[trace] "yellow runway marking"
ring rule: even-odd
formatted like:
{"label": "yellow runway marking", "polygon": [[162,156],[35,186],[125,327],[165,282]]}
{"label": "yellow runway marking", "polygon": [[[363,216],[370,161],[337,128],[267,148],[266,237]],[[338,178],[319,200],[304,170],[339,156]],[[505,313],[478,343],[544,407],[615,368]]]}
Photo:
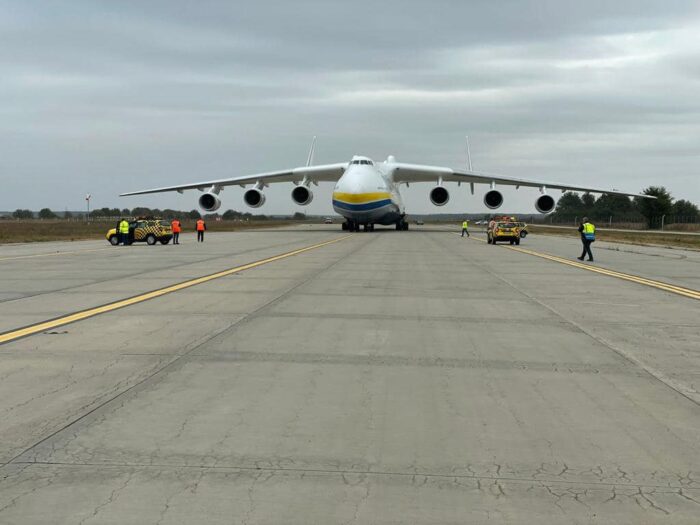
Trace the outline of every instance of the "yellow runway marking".
{"label": "yellow runway marking", "polygon": [[254,268],[316,249],[347,239],[351,234],[340,238],[316,244],[257,261],[232,268],[169,286],[132,297],[74,313],[51,320],[34,324],[26,327],[6,332],[0,334],[0,344],[62,326],[139,303],[214,280],[223,277],[236,273]]}
{"label": "yellow runway marking", "polygon": [[[613,277],[677,294],[690,298],[700,300],[700,291],[638,276],[604,268],[593,266],[576,261],[571,261],[561,257],[509,245],[502,245],[500,247],[545,259],[596,273]],[[487,242],[483,239],[473,237],[473,239],[482,242]]]}
{"label": "yellow runway marking", "polygon": [[19,256],[12,256],[8,257],[0,258],[0,262],[2,261],[24,259],[42,257],[46,257],[64,255],[71,255],[83,253],[87,253],[106,250],[113,249],[113,247],[103,247],[103,248],[84,250],[80,250],[64,252],[55,252],[39,254],[35,254]]}

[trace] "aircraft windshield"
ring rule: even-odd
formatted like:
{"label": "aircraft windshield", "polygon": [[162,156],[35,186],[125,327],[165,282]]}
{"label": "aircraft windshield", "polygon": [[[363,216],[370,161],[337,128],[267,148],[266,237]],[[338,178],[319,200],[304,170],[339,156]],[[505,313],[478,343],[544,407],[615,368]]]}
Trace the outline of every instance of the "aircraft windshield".
{"label": "aircraft windshield", "polygon": [[354,160],[349,164],[356,165],[373,165],[373,162],[369,160]]}

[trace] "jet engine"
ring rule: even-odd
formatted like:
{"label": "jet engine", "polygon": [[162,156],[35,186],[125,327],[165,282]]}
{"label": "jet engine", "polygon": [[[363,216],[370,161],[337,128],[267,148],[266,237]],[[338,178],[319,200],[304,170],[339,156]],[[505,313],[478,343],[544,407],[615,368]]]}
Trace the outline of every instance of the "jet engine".
{"label": "jet engine", "polygon": [[199,206],[206,211],[211,212],[215,211],[219,209],[221,205],[221,201],[215,193],[208,192],[203,194],[199,197]]}
{"label": "jet engine", "polygon": [[503,196],[498,190],[492,189],[485,194],[483,201],[486,207],[490,209],[496,209],[500,207],[503,203]]}
{"label": "jet engine", "polygon": [[249,207],[254,208],[258,208],[262,206],[265,202],[265,197],[264,193],[260,190],[256,188],[248,189],[244,194],[244,201]]}
{"label": "jet engine", "polygon": [[536,210],[540,213],[547,214],[553,211],[555,207],[555,202],[554,198],[546,194],[542,194],[535,202],[535,206]]}
{"label": "jet engine", "polygon": [[431,203],[436,206],[442,206],[446,204],[449,200],[449,193],[447,189],[441,186],[437,186],[430,191],[429,196]]}
{"label": "jet engine", "polygon": [[292,199],[296,204],[304,206],[312,202],[313,198],[313,193],[310,188],[304,185],[301,185],[296,187],[292,190],[291,195]]}

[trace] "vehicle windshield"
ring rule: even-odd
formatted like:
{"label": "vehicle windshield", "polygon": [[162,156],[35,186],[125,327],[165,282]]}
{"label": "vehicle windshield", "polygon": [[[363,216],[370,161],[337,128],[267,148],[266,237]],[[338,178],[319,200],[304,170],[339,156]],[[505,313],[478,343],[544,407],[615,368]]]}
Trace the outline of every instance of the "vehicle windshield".
{"label": "vehicle windshield", "polygon": [[168,221],[162,220],[158,223],[162,226],[166,226],[164,227],[170,226],[170,223]]}
{"label": "vehicle windshield", "polygon": [[514,223],[498,223],[497,226],[499,228],[507,229],[508,228],[512,228],[516,227],[516,224]]}

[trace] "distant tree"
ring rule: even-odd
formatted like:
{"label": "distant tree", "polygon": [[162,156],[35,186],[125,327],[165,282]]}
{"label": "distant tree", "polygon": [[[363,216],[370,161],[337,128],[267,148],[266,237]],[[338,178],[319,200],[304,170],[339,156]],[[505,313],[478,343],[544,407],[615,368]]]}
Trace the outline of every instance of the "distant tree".
{"label": "distant tree", "polygon": [[38,215],[40,219],[52,219],[56,218],[56,214],[53,212],[48,208],[44,208],[40,210]]}
{"label": "distant tree", "polygon": [[126,208],[125,208],[121,210],[121,214],[119,215],[126,216],[130,216],[131,214],[131,213],[130,209]]}
{"label": "distant tree", "polygon": [[220,214],[216,213],[208,213],[210,214],[205,214],[204,217],[207,220],[217,220],[220,218]]}
{"label": "distant tree", "polygon": [[606,220],[610,217],[616,217],[629,216],[634,210],[634,206],[629,197],[623,195],[603,194],[596,200],[592,212],[590,212],[592,219],[602,219]]}
{"label": "distant tree", "polygon": [[595,209],[595,205],[596,201],[595,197],[589,193],[584,193],[581,199],[583,204],[583,210],[582,210],[584,214],[588,215],[592,214]]}
{"label": "distant tree", "polygon": [[304,220],[306,219],[306,215],[304,213],[300,212],[295,212],[293,216],[293,220]]}
{"label": "distant tree", "polygon": [[134,217],[145,216],[149,216],[153,215],[153,211],[149,208],[143,207],[136,207],[131,210],[131,215],[136,216]]}
{"label": "distant tree", "polygon": [[20,219],[30,219],[34,218],[34,215],[32,211],[27,209],[17,209],[12,213],[13,218]]}
{"label": "distant tree", "polygon": [[198,211],[193,209],[187,214],[189,218],[195,220],[201,218],[201,215]]}
{"label": "distant tree", "polygon": [[686,200],[682,199],[676,201],[672,206],[672,213],[675,217],[676,222],[696,222],[700,217],[700,210],[695,204]]}
{"label": "distant tree", "polygon": [[660,225],[661,217],[672,213],[673,206],[671,194],[663,187],[650,186],[644,190],[643,194],[658,197],[655,199],[648,199],[640,197],[635,197],[635,206],[639,212],[643,215],[647,222],[648,228],[658,228]]}
{"label": "distant tree", "polygon": [[559,199],[556,206],[555,217],[562,220],[571,220],[577,217],[582,217],[583,203],[579,194],[565,191]]}
{"label": "distant tree", "polygon": [[237,219],[241,217],[241,213],[231,209],[224,211],[222,218],[225,220],[233,220]]}

